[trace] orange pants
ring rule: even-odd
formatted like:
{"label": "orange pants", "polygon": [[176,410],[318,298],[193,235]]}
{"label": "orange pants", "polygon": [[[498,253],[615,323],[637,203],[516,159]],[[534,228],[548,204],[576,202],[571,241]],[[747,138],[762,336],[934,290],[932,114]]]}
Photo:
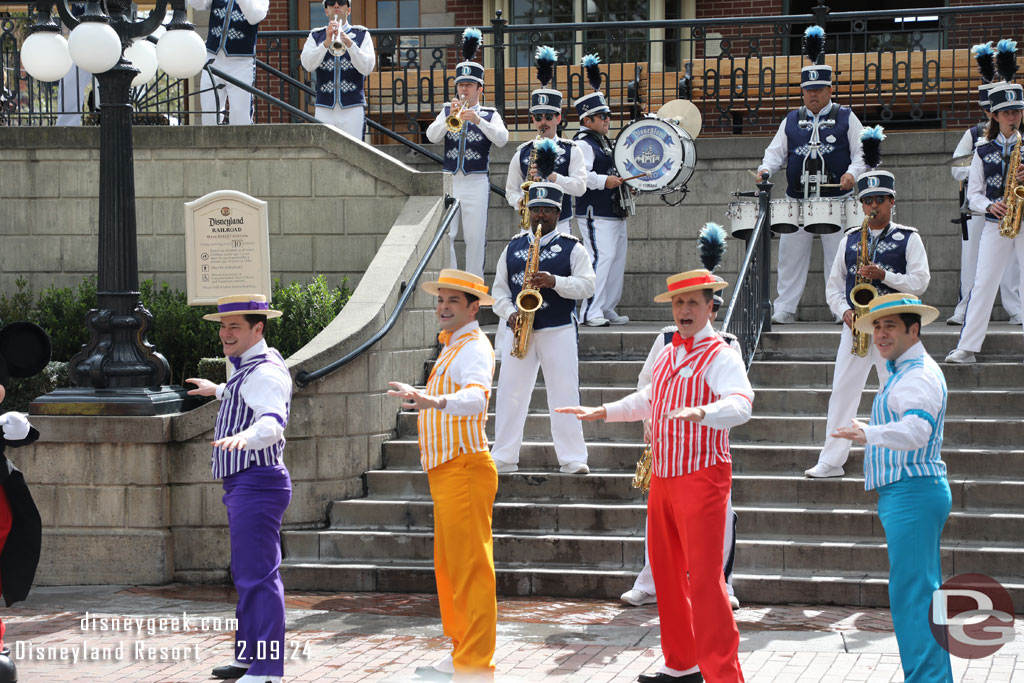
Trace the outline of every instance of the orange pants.
{"label": "orange pants", "polygon": [[685,670],[697,665],[707,683],[739,683],[744,681],[738,658],[739,633],[732,613],[724,580],[722,558],[726,505],[731,486],[731,464],[724,463],[689,474],[670,478],[652,477],[648,506],[648,550],[657,594],[662,648],[666,666],[678,670]]}
{"label": "orange pants", "polygon": [[496,583],[493,559],[492,510],[497,488],[497,471],[488,451],[459,456],[427,471],[434,508],[434,554],[435,574],[444,634],[452,639],[455,680],[467,677],[486,679],[494,675],[493,658],[496,640]]}

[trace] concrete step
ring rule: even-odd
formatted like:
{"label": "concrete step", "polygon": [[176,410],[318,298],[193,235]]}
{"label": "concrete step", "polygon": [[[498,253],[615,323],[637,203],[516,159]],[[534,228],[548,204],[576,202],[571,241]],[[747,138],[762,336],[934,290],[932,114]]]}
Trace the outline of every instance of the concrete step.
{"label": "concrete step", "polygon": [[[752,385],[755,389],[760,386],[803,388],[826,388],[831,386],[833,363],[821,361],[754,361],[748,374]],[[966,365],[940,363],[949,389],[967,390],[977,388],[985,390],[1007,389],[1018,390],[1024,385],[1024,362],[987,362]],[[610,382],[589,382],[590,374],[585,380],[581,361],[581,382],[585,384],[606,384]],[[635,386],[635,374],[633,385],[627,383],[623,386]],[[600,371],[594,371],[593,375],[600,376]],[[621,374],[629,376],[624,369]]]}

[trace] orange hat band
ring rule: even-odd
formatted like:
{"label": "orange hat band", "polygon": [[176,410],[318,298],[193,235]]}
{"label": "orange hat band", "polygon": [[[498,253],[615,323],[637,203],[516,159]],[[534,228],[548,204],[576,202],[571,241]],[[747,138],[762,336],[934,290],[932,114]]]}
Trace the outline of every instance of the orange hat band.
{"label": "orange hat band", "polygon": [[440,277],[437,282],[438,287],[441,287],[445,285],[454,285],[469,288],[487,295],[488,289],[486,285],[462,279],[447,277]]}

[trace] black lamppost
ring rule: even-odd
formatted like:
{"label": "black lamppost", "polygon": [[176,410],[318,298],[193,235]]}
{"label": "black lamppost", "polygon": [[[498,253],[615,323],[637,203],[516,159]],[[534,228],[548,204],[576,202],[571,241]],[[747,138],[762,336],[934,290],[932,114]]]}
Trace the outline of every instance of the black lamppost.
{"label": "black lamppost", "polygon": [[[123,55],[134,39],[147,37],[160,27],[169,3],[173,16],[156,48],[157,61],[167,74],[178,79],[196,75],[206,62],[206,48],[187,20],[184,0],[157,0],[155,9],[143,21],[132,21],[129,0],[89,1],[81,18],[73,17],[66,0],[39,0],[36,5],[38,19],[22,48],[22,64],[36,80],[55,81],[65,76],[73,61],[96,77],[100,88],[100,172],[99,187],[98,308],[89,311],[86,321],[91,340],[70,360],[69,373],[75,388],[57,390],[33,402],[33,413],[54,414],[153,415],[178,411],[185,396],[183,388],[163,386],[170,375],[167,361],[145,338],[153,317],[141,303],[139,295],[132,132],[132,106],[128,97],[132,81],[141,72]],[[73,30],[67,42],[51,16],[54,3],[61,20]]]}

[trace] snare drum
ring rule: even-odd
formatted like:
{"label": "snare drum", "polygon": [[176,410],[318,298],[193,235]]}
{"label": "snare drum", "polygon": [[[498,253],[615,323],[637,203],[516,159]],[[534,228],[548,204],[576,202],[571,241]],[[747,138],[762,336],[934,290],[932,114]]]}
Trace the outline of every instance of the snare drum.
{"label": "snare drum", "polygon": [[851,196],[844,199],[843,205],[844,207],[844,225],[846,229],[861,227],[865,216],[861,202],[856,196]]}
{"label": "snare drum", "polygon": [[624,127],[616,138],[613,154],[614,164],[621,178],[634,178],[626,181],[627,185],[641,192],[668,194],[678,191],[691,177],[695,168],[696,156],[693,140],[685,130],[671,121],[649,115]]}
{"label": "snare drum", "polygon": [[803,222],[804,230],[813,234],[823,235],[838,232],[845,223],[843,198],[830,198],[823,197],[804,200],[803,209]]}
{"label": "snare drum", "polygon": [[796,199],[786,198],[772,200],[770,209],[771,229],[774,233],[783,234],[788,234],[798,231],[801,223],[800,218],[800,201]]}
{"label": "snare drum", "polygon": [[747,240],[751,235],[755,227],[757,218],[758,204],[756,201],[746,201],[744,202],[732,202],[728,205],[727,216],[730,220],[730,233],[732,237]]}

